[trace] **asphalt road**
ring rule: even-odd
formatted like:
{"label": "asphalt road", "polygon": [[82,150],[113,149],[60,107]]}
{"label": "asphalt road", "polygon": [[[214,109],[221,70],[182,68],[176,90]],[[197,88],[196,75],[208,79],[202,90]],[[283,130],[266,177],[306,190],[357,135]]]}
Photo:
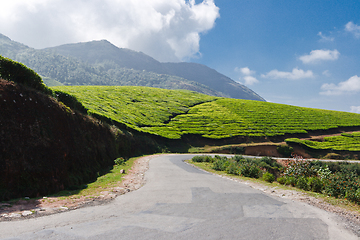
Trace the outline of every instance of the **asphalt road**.
{"label": "asphalt road", "polygon": [[100,206],[88,207],[53,215],[20,221],[0,222],[0,239],[107,239],[256,239],[358,239],[355,235],[343,228],[341,220],[335,215],[305,204],[267,195],[246,185],[206,173],[191,166],[181,161],[192,157],[190,155],[164,155],[151,159],[150,167],[146,174],[146,184],[138,190],[118,197],[110,203]]}

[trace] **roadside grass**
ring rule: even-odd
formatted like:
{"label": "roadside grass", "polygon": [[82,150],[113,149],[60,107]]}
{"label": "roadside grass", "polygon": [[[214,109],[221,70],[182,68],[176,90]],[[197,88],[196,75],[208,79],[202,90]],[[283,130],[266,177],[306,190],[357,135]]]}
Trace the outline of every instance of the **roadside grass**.
{"label": "roadside grass", "polygon": [[[84,189],[74,190],[64,190],[55,194],[51,195],[51,197],[60,197],[60,199],[73,198],[79,198],[82,196],[87,196],[90,198],[92,198],[100,195],[101,192],[111,188],[121,185],[122,179],[128,172],[132,167],[135,160],[139,158],[137,157],[131,158],[121,165],[115,165],[109,172],[104,175],[98,177],[96,181],[88,184]],[[126,173],[119,173],[123,169]]]}
{"label": "roadside grass", "polygon": [[[7,206],[11,206],[15,204],[21,200],[37,200],[51,202],[55,202],[59,200],[63,200],[78,199],[84,197],[87,199],[92,199],[97,197],[101,195],[101,192],[111,189],[120,185],[124,176],[128,174],[128,172],[132,167],[134,163],[139,157],[131,158],[121,165],[114,165],[112,169],[107,173],[103,175],[98,177],[95,181],[87,184],[88,185],[78,187],[83,189],[69,190],[64,190],[57,193],[46,196],[39,198],[19,198],[1,202],[0,203],[6,204],[0,208],[1,209]],[[120,173],[121,169],[125,170],[125,173]]]}
{"label": "roadside grass", "polygon": [[208,162],[195,162],[191,160],[186,160],[186,162],[197,167],[202,169],[208,172],[227,177],[231,178],[238,179],[245,182],[246,181],[251,182],[262,185],[269,188],[285,190],[289,190],[303,193],[311,197],[322,200],[322,201],[331,205],[337,207],[360,214],[360,206],[357,204],[348,200],[339,198],[331,197],[327,195],[321,193],[317,193],[309,191],[307,191],[294,187],[288,185],[284,185],[279,183],[275,181],[271,183],[265,181],[260,178],[258,179],[229,174],[225,171],[217,171],[212,168],[213,164]]}

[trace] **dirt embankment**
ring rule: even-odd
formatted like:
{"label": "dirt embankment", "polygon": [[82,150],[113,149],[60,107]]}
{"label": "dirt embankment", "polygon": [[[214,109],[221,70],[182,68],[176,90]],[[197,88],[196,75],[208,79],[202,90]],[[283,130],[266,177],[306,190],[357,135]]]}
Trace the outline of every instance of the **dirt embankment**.
{"label": "dirt embankment", "polygon": [[110,128],[92,118],[73,111],[49,96],[40,93],[34,90],[0,79],[0,147],[0,201],[20,197],[34,197],[56,192],[68,187],[83,184],[97,177],[97,173],[112,165],[114,160],[117,156],[117,151],[115,143],[115,138]]}

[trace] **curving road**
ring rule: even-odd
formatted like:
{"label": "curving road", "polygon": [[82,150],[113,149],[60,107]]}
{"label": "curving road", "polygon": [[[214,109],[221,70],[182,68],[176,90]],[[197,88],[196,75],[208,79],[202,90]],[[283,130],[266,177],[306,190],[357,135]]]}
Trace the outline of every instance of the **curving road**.
{"label": "curving road", "polygon": [[305,204],[267,195],[246,185],[210,174],[194,168],[182,161],[186,159],[190,159],[193,155],[162,155],[151,160],[149,169],[146,174],[146,184],[138,190],[118,197],[109,204],[99,206],[82,208],[64,213],[21,221],[5,222],[0,222],[0,239],[136,239],[349,239],[358,239],[355,235],[343,228],[340,219],[335,215]]}

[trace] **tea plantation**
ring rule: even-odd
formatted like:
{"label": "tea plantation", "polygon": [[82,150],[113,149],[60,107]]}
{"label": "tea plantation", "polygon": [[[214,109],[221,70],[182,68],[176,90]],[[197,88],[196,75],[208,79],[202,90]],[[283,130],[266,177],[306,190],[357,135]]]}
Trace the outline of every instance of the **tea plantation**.
{"label": "tea plantation", "polygon": [[194,134],[213,139],[219,139],[237,136],[261,137],[268,136],[279,136],[287,134],[307,133],[308,130],[324,130],[341,127],[352,126],[360,126],[360,114],[298,107],[288,105],[257,101],[214,97],[184,90],[171,90],[143,87],[117,86],[63,86],[51,88],[54,90],[62,91],[75,96],[88,110],[90,114],[94,113],[104,116],[138,130],[172,139],[180,139],[183,134]]}
{"label": "tea plantation", "polygon": [[347,133],[340,134],[342,135],[340,136],[324,137],[324,141],[318,142],[320,141],[302,140],[301,140],[297,138],[292,138],[286,139],[286,142],[291,143],[298,143],[306,146],[313,149],[327,150],[360,151],[360,132],[355,132],[351,134]]}

